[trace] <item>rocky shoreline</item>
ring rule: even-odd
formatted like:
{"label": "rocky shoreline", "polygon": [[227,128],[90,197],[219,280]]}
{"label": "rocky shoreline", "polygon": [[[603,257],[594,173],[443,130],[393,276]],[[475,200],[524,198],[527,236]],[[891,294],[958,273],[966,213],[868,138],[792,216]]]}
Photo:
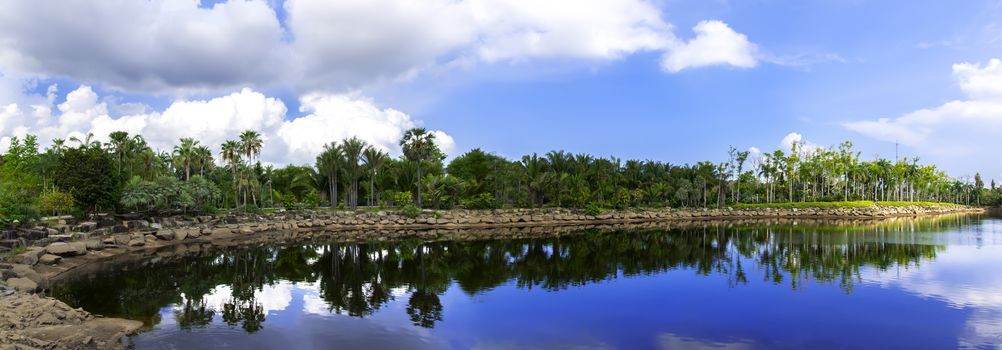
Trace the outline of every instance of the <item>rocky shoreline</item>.
{"label": "rocky shoreline", "polygon": [[607,212],[599,215],[588,215],[579,210],[557,209],[530,209],[425,211],[413,218],[393,211],[328,212],[322,211],[289,212],[264,215],[239,215],[158,218],[150,221],[139,218],[101,216],[92,221],[76,223],[62,219],[59,224],[18,231],[18,238],[33,245],[26,251],[9,257],[0,268],[0,349],[56,348],[87,349],[122,348],[124,336],[141,328],[142,322],[98,317],[54,299],[33,294],[45,291],[50,285],[75,274],[82,274],[114,260],[151,261],[184,254],[189,251],[241,245],[282,244],[319,240],[352,241],[396,240],[414,238],[428,240],[463,240],[536,237],[569,234],[591,228],[675,228],[720,221],[730,224],[751,224],[795,220],[806,221],[836,219],[850,224],[891,218],[949,214],[984,213],[986,208],[949,206],[935,207],[891,207],[876,206],[867,208],[755,209],[651,209]]}

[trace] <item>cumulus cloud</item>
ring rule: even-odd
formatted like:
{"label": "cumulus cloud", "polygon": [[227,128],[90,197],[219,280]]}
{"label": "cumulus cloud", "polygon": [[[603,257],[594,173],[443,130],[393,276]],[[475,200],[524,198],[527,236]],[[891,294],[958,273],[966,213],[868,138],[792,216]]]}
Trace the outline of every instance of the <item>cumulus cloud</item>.
{"label": "cumulus cloud", "polygon": [[693,28],[697,36],[687,42],[677,44],[663,57],[662,66],[668,72],[678,72],[684,69],[714,65],[729,65],[737,67],[749,68],[757,65],[756,53],[757,47],[747,39],[746,35],[736,32],[723,22],[719,21],[702,21]]}
{"label": "cumulus cloud", "polygon": [[102,83],[133,90],[158,91],[169,88],[196,89],[231,87],[278,78],[286,62],[282,43],[283,31],[273,9],[263,1],[230,1],[217,4],[210,8],[200,8],[197,0],[162,0],[144,1],[116,0],[96,2],[81,0],[69,0],[53,6],[33,2],[13,1],[0,1],[0,56],[0,66],[35,74],[63,76],[91,83]]}
{"label": "cumulus cloud", "polygon": [[[83,137],[92,132],[97,140],[105,142],[112,131],[126,131],[133,134],[142,134],[154,149],[168,150],[183,137],[192,137],[218,152],[219,145],[228,139],[234,139],[243,130],[256,130],[262,133],[265,144],[262,153],[262,161],[279,164],[310,164],[326,143],[356,136],[394,155],[400,154],[399,140],[407,129],[419,126],[420,122],[405,113],[392,109],[381,109],[370,99],[352,95],[311,94],[300,99],[301,109],[306,115],[299,117],[291,117],[282,101],[247,88],[235,93],[207,100],[177,100],[161,112],[113,116],[108,105],[87,85],[68,93],[65,101],[55,106],[55,113],[50,105],[40,104],[25,109],[16,104],[9,104],[0,109],[0,131],[6,135],[21,136],[29,133],[37,135],[44,144],[55,138]],[[455,144],[451,136],[442,131],[434,130],[438,143],[446,154],[453,151]],[[11,141],[8,136],[0,139],[0,151]]]}
{"label": "cumulus cloud", "polygon": [[960,88],[966,95],[965,99],[950,101],[938,106],[909,112],[897,117],[846,122],[842,124],[845,128],[876,139],[891,142],[897,142],[914,148],[922,154],[950,162],[965,158],[987,149],[996,149],[1002,146],[998,135],[1002,133],[1002,61],[993,58],[985,65],[974,63],[962,63],[953,65],[952,70]]}
{"label": "cumulus cloud", "polygon": [[52,7],[26,1],[0,1],[0,66],[30,74],[67,77],[92,84],[101,84],[132,91],[155,92],[219,91],[242,87],[292,86],[307,93],[317,91],[342,92],[389,80],[405,79],[427,68],[457,62],[519,62],[531,59],[613,60],[642,51],[664,52],[663,68],[670,72],[711,65],[756,66],[755,45],[721,21],[703,21],[694,28],[696,37],[686,42],[677,39],[662,12],[651,0],[564,0],[541,2],[529,0],[431,0],[418,2],[403,0],[286,0],[281,5],[287,16],[281,20],[265,0],[232,0],[204,7],[194,0],[102,1],[69,0]]}

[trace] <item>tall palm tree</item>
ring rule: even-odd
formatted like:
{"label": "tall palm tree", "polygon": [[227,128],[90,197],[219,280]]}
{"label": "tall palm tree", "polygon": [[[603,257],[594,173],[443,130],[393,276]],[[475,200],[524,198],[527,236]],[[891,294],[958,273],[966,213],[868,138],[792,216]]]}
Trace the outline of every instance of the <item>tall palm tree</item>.
{"label": "tall palm tree", "polygon": [[379,169],[385,161],[389,158],[388,154],[374,147],[368,146],[363,153],[363,161],[369,174],[370,185],[369,188],[368,205],[371,207],[378,203],[377,201],[375,189],[375,180]]}
{"label": "tall palm tree", "polygon": [[70,136],[69,141],[79,143],[78,147],[82,148],[86,148],[90,147],[99,148],[101,147],[101,143],[94,139],[94,133],[88,132],[82,140],[76,136]]}
{"label": "tall palm tree", "polygon": [[199,141],[195,140],[192,138],[180,138],[180,144],[175,146],[173,152],[173,160],[176,167],[184,169],[185,177],[185,181],[190,180],[190,170],[195,159],[195,148],[198,147]]}
{"label": "tall palm tree", "polygon": [[251,130],[246,130],[240,134],[240,145],[243,155],[247,157],[249,163],[252,163],[260,154],[263,147],[263,141],[259,132]]}
{"label": "tall palm tree", "polygon": [[233,174],[234,192],[235,196],[234,201],[235,206],[238,206],[239,189],[238,182],[238,165],[240,164],[242,155],[241,146],[237,141],[231,140],[227,140],[222,144],[220,157],[230,168]]}
{"label": "tall palm tree", "polygon": [[320,174],[326,176],[328,180],[328,192],[330,196],[332,209],[337,209],[338,181],[337,175],[341,164],[343,163],[343,154],[342,147],[336,142],[332,142],[324,146],[324,150],[317,158],[317,167]]}
{"label": "tall palm tree", "polygon": [[417,186],[417,206],[422,207],[421,188],[422,175],[421,170],[421,163],[431,157],[433,152],[437,150],[434,140],[434,134],[430,133],[424,128],[414,128],[406,131],[399,144],[403,149],[405,157],[409,160],[417,162],[417,180],[415,185]]}
{"label": "tall palm tree", "polygon": [[363,151],[367,147],[366,142],[356,137],[351,138],[343,141],[342,146],[344,154],[344,169],[348,178],[349,190],[346,194],[348,197],[346,205],[353,209],[357,208],[357,196],[358,190],[357,185],[361,170],[360,163]]}
{"label": "tall palm tree", "polygon": [[193,157],[193,163],[196,168],[198,168],[200,176],[204,176],[206,169],[211,167],[214,162],[213,156],[211,150],[207,147],[203,146],[199,146],[194,149],[192,153]]}
{"label": "tall palm tree", "polygon": [[121,179],[122,168],[122,164],[124,161],[125,157],[131,154],[132,148],[131,142],[132,140],[127,132],[121,131],[116,131],[109,134],[110,141],[105,146],[116,156],[118,175]]}

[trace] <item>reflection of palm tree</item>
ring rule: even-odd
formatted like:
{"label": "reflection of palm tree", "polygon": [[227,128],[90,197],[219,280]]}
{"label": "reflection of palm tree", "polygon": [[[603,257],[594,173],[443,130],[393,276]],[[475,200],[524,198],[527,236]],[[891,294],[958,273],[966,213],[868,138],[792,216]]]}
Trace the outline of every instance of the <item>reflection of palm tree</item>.
{"label": "reflection of palm tree", "polygon": [[211,308],[208,308],[204,300],[202,301],[194,302],[190,299],[186,299],[180,308],[175,308],[174,313],[175,319],[180,328],[186,330],[196,327],[203,327],[211,323],[215,313]]}
{"label": "reflection of palm tree", "polygon": [[406,311],[414,325],[426,328],[433,328],[436,321],[442,321],[443,307],[437,294],[423,289],[419,289],[412,293],[407,306]]}

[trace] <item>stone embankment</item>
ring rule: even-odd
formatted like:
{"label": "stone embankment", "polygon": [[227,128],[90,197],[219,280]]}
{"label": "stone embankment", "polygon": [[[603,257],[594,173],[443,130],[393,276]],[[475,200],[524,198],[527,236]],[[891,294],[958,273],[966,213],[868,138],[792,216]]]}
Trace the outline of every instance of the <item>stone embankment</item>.
{"label": "stone embankment", "polygon": [[772,219],[836,219],[854,221],[955,213],[982,213],[986,209],[967,207],[917,207],[825,208],[823,209],[655,209],[619,211],[590,215],[578,210],[558,209],[528,209],[425,211],[413,218],[391,211],[326,212],[320,211],[288,212],[265,215],[173,217],[157,218],[153,222],[138,218],[101,216],[92,221],[73,223],[70,219],[60,220],[58,225],[4,232],[9,246],[12,235],[18,244],[30,244],[26,251],[10,256],[0,266],[0,334],[0,348],[58,348],[89,349],[122,347],[121,338],[139,328],[142,324],[135,321],[97,317],[56,300],[31,294],[46,290],[50,282],[65,277],[67,272],[95,267],[100,262],[127,255],[137,259],[153,259],[203,247],[295,242],[311,240],[365,241],[415,238],[433,240],[462,240],[496,238],[519,238],[560,235],[595,227],[649,227],[670,228],[689,223],[723,220],[737,224]]}

